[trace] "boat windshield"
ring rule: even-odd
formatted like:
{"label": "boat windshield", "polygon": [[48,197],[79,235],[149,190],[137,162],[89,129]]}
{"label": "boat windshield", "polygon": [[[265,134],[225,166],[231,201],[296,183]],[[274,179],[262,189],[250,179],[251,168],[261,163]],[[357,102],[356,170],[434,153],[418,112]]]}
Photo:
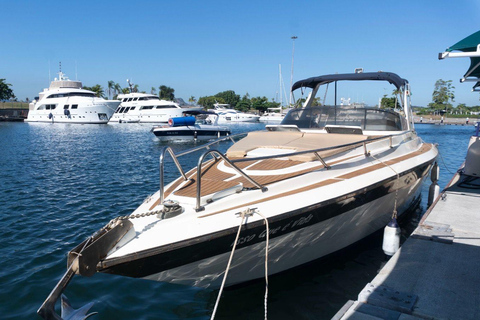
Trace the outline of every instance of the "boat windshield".
{"label": "boat windshield", "polygon": [[359,126],[362,130],[379,131],[399,131],[406,130],[407,126],[404,117],[395,111],[374,108],[356,107],[348,106],[317,106],[291,110],[285,117],[280,125],[295,125],[301,129],[323,129],[326,125],[349,126]]}

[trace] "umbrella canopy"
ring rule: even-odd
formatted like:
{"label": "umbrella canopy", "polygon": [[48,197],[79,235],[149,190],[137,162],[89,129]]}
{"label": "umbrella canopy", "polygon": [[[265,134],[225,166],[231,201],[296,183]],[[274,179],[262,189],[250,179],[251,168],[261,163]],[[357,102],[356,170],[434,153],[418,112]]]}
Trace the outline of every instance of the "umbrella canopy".
{"label": "umbrella canopy", "polygon": [[[464,53],[475,52],[476,54],[479,44],[480,46],[480,31],[478,31],[461,40],[455,44],[450,47],[446,49],[446,52],[459,51],[466,52]],[[468,69],[463,78],[471,77],[480,78],[480,57],[470,57],[470,65]],[[473,86],[474,90],[480,86],[480,82],[478,82]]]}

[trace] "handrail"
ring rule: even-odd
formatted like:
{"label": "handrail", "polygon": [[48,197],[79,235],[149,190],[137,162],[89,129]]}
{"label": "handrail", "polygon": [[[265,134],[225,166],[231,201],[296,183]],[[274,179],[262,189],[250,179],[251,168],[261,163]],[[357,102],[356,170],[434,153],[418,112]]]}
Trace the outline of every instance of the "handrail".
{"label": "handrail", "polygon": [[238,133],[240,134],[231,135],[224,137],[218,138],[211,142],[195,148],[190,149],[184,152],[180,153],[176,155],[170,147],[164,147],[161,151],[159,158],[160,182],[159,194],[160,202],[158,203],[162,204],[164,200],[164,160],[166,152],[168,151],[175,163],[180,173],[186,182],[188,180],[178,160],[178,157],[200,150],[206,148],[208,149],[211,145],[224,140],[230,140],[234,142],[233,138],[248,134],[249,133]]}
{"label": "handrail", "polygon": [[160,204],[163,204],[164,198],[164,158],[167,151],[168,151],[175,163],[180,173],[186,182],[188,180],[178,160],[173,151],[170,147],[164,147],[161,152],[160,155],[159,159],[160,165],[160,190],[159,188],[160,196]]}
{"label": "handrail", "polygon": [[197,167],[197,178],[196,201],[196,206],[195,211],[203,211],[204,207],[201,204],[201,167],[206,156],[212,153],[215,153],[226,162],[236,171],[245,178],[251,183],[253,184],[263,192],[269,191],[267,190],[269,189],[261,185],[255,181],[240,169],[232,162],[225,156],[217,150],[209,150],[204,153],[199,159]]}
{"label": "handrail", "polygon": [[208,149],[211,145],[215,144],[221,141],[228,140],[230,140],[235,143],[236,142],[232,139],[243,135],[247,135],[249,133],[247,132],[243,133],[240,133],[223,137],[218,138],[210,142],[194,148],[189,149],[176,155],[178,157],[183,156],[190,153],[206,148]]}

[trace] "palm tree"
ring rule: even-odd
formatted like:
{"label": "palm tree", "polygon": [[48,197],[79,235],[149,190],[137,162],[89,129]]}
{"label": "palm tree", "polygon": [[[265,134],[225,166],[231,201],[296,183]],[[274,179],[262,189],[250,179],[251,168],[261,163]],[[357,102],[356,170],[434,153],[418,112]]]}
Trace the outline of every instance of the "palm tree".
{"label": "palm tree", "polygon": [[85,86],[82,88],[91,91],[93,91],[95,94],[95,96],[104,98],[104,91],[103,87],[102,87],[98,84],[97,84],[92,87],[87,87]]}
{"label": "palm tree", "polygon": [[116,83],[114,84],[115,96],[112,98],[116,99],[118,95],[119,94],[123,92],[123,91],[121,87],[118,83]]}
{"label": "palm tree", "polygon": [[153,87],[151,89],[151,94],[156,95],[157,94],[156,89],[157,88]]}
{"label": "palm tree", "polygon": [[159,95],[160,99],[162,99],[172,101],[175,99],[174,93],[174,89],[170,87],[163,85],[162,84],[159,88],[160,90]]}
{"label": "palm tree", "polygon": [[109,82],[108,80],[108,97],[111,98],[115,92],[115,82],[110,80]]}
{"label": "palm tree", "polygon": [[195,104],[196,102],[196,100],[194,96],[191,96],[188,101],[192,104]]}
{"label": "palm tree", "polygon": [[394,107],[396,110],[397,106],[397,99],[398,95],[402,93],[402,91],[398,89],[395,89],[392,93],[395,97],[395,103]]}

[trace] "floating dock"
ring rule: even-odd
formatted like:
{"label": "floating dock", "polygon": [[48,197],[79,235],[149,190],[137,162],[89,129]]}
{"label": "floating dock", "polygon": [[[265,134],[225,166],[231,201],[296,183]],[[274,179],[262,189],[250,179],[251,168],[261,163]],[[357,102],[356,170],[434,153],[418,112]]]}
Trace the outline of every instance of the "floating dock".
{"label": "floating dock", "polygon": [[465,168],[461,168],[428,210],[417,228],[371,282],[359,293],[357,301],[348,301],[344,306],[332,319],[360,319],[364,320],[383,319],[480,319],[480,180],[479,173],[466,175],[468,162],[478,169],[480,165],[480,141],[478,137],[471,137],[470,146],[475,143],[477,148],[472,152],[471,146],[467,156]]}

